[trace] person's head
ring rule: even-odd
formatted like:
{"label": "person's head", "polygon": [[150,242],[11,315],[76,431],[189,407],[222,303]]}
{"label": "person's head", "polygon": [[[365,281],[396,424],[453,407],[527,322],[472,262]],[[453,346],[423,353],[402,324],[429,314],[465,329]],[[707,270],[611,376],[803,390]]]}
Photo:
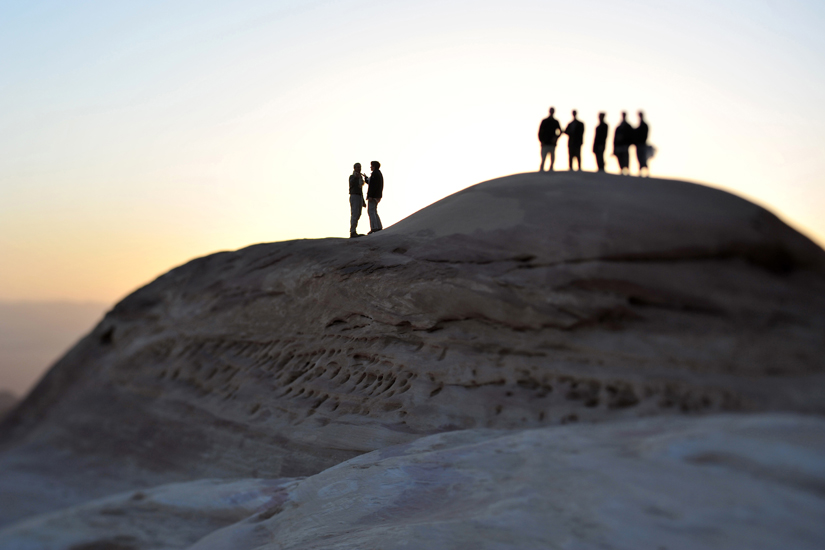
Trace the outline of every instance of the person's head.
{"label": "person's head", "polygon": [[380,163],[377,161],[371,161],[370,165],[370,169],[373,171],[379,169],[380,167]]}
{"label": "person's head", "polygon": [[640,121],[644,121],[644,114],[642,110],[638,111],[638,116]]}
{"label": "person's head", "polygon": [[604,120],[606,115],[607,114],[603,112],[599,112],[598,117],[600,122],[604,122]]}
{"label": "person's head", "polygon": [[577,110],[573,109],[575,110],[572,110],[572,115],[574,119],[577,117]]}
{"label": "person's head", "polygon": [[549,112],[549,113],[551,116],[554,115],[555,111],[554,107],[550,107]]}
{"label": "person's head", "polygon": [[626,111],[622,111],[621,113],[621,117],[622,121],[625,121],[626,119],[626,115],[627,115]]}
{"label": "person's head", "polygon": [[355,172],[356,172],[360,173],[362,167],[360,163],[355,163],[353,166]]}

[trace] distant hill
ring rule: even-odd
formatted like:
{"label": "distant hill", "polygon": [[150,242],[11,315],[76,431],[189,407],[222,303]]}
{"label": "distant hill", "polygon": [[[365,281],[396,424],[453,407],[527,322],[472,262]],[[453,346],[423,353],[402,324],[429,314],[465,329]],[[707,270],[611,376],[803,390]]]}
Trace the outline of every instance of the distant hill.
{"label": "distant hill", "polygon": [[0,301],[0,388],[8,389],[18,395],[24,395],[50,366],[101,319],[108,306],[101,303],[45,302],[16,302]]}

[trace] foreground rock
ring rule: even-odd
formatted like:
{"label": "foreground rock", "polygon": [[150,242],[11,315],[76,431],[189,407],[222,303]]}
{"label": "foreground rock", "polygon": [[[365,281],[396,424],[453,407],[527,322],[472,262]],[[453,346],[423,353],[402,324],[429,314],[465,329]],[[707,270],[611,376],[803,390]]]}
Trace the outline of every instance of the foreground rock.
{"label": "foreground rock", "polygon": [[[660,418],[603,424],[506,431],[476,430],[439,434],[358,457],[304,480],[250,480],[231,483],[197,482],[105,499],[0,531],[0,547],[60,550],[83,548],[227,550],[294,550],[370,548],[409,549],[588,548],[634,550],[641,548],[694,549],[819,549],[825,541],[825,420],[791,415],[736,415],[698,419]],[[192,546],[194,535],[236,517],[241,521],[208,534]]]}
{"label": "foreground rock", "polygon": [[276,509],[286,501],[297,480],[272,480],[248,479],[231,481],[207,480],[167,485],[147,490],[115,495],[54,513],[32,518],[0,531],[0,548],[7,550],[56,550],[60,549],[75,550],[149,550],[186,548],[212,532],[255,515]]}
{"label": "foreground rock", "polygon": [[121,302],[92,333],[66,355],[0,429],[0,524],[123,491],[200,478],[273,478],[310,476],[358,455],[439,432],[483,428],[516,430],[575,422],[609,422],[643,416],[770,411],[824,413],[825,252],[762,208],[720,191],[688,183],[593,174],[524,174],[487,182],[447,198],[376,235],[356,240],[329,239],[268,244],[202,258],[173,270]]}

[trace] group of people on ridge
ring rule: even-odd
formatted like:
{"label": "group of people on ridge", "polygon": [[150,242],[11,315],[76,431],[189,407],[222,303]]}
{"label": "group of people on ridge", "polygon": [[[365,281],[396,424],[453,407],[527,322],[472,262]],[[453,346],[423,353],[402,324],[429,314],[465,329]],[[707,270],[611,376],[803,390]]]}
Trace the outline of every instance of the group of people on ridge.
{"label": "group of people on ridge", "polygon": [[[540,172],[544,171],[547,155],[551,156],[549,170],[553,171],[555,159],[555,150],[558,139],[563,134],[568,135],[569,170],[581,170],[581,151],[584,135],[584,125],[577,117],[577,110],[572,111],[573,119],[562,132],[560,122],[554,117],[555,109],[550,107],[549,116],[542,121],[539,128],[538,137],[541,144],[541,159]],[[647,144],[649,130],[642,111],[638,111],[639,123],[635,129],[626,121],[626,111],[621,111],[621,122],[615,130],[613,142],[613,154],[617,159],[623,176],[629,174],[630,147],[634,145],[639,166],[639,175],[649,175],[647,163],[652,147]],[[593,149],[599,171],[603,172],[605,168],[604,157],[609,128],[605,120],[605,112],[599,112],[599,123],[596,128]]]}
{"label": "group of people on ridge", "polygon": [[[370,225],[369,234],[381,231],[383,227],[376,208],[383,195],[384,183],[379,161],[372,161],[370,165],[371,175],[369,176],[361,172],[362,167],[360,163],[353,164],[353,172],[349,177],[349,195],[351,211],[350,228],[350,238],[354,238],[364,236],[356,232],[363,208],[367,208]],[[568,136],[569,170],[581,170],[581,152],[584,136],[584,125],[577,117],[577,110],[572,111],[573,119],[564,130],[554,116],[555,110],[552,106],[549,110],[549,116],[542,121],[539,128],[538,137],[541,143],[541,159],[540,172],[544,171],[547,156],[551,157],[549,171],[554,170],[555,150],[559,137],[564,134]],[[639,175],[649,175],[647,162],[652,147],[647,144],[649,130],[642,111],[638,111],[639,123],[635,129],[626,121],[626,112],[622,111],[620,124],[615,128],[613,143],[613,155],[616,156],[623,175],[629,174],[629,161],[630,147],[634,145],[639,165]],[[609,128],[605,120],[605,113],[600,111],[593,146],[599,172],[606,170],[604,157]],[[363,190],[364,184],[369,185],[365,201]]]}
{"label": "group of people on ridge", "polygon": [[[349,179],[349,194],[351,210],[350,231],[350,238],[364,236],[357,233],[357,225],[362,213],[362,208],[367,207],[370,224],[369,234],[381,231],[383,227],[377,211],[377,206],[383,196],[383,176],[380,170],[380,164],[377,160],[370,162],[371,176],[361,173],[361,163],[354,163],[353,172]],[[365,183],[368,185],[367,200],[365,201],[363,193],[363,187]]]}

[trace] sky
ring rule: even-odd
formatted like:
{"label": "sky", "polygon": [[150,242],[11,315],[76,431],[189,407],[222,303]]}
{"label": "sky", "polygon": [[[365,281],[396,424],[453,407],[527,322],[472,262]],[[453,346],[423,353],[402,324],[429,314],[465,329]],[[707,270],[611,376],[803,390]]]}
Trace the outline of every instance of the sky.
{"label": "sky", "polygon": [[[820,1],[726,0],[433,1],[357,0],[141,0],[0,0],[0,301],[74,301],[112,304],[171,268],[198,256],[267,241],[348,236],[347,179],[354,162],[381,161],[386,191],[379,209],[385,227],[456,191],[488,179],[538,169],[537,127],[551,105],[564,125],[575,108],[586,126],[583,169],[596,169],[590,150],[597,113],[604,109],[612,133],[621,112],[644,109],[657,155],[651,162],[652,175],[707,183],[736,193],[771,209],[820,244],[825,243],[825,96],[825,3]],[[568,169],[563,138],[557,168]],[[617,171],[616,159],[609,158],[608,171]],[[368,230],[365,214],[359,230]]]}

